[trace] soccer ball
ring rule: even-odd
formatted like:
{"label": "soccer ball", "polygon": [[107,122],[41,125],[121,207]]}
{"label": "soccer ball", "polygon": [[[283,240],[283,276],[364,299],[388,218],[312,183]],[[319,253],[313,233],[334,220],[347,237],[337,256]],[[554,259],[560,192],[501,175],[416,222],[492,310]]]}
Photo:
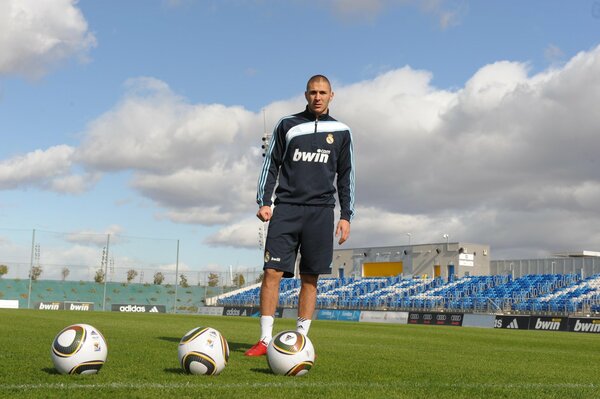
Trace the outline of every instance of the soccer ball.
{"label": "soccer ball", "polygon": [[300,332],[294,331],[283,331],[274,336],[270,342],[267,349],[267,358],[269,366],[275,374],[289,376],[300,376],[306,374],[313,367],[315,359],[315,353],[313,345],[309,338]]}
{"label": "soccer ball", "polygon": [[221,373],[227,364],[229,357],[229,349],[227,341],[219,331],[213,328],[207,327],[198,327],[191,330],[184,335],[179,344],[178,354],[181,365],[187,373],[198,375],[217,375]]}
{"label": "soccer ball", "polygon": [[96,374],[106,361],[108,349],[105,339],[98,329],[88,324],[75,324],[65,328],[57,334],[53,341],[51,348],[51,354],[52,360],[57,371],[62,374]]}

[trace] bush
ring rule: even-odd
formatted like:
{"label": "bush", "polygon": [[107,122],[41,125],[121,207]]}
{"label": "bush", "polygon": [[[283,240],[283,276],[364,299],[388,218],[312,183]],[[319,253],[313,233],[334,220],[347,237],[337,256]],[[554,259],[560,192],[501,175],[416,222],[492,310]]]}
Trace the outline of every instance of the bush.
{"label": "bush", "polygon": [[163,283],[164,279],[165,278],[163,273],[161,272],[156,272],[154,275],[154,284],[156,285],[160,285]]}
{"label": "bush", "polygon": [[189,286],[187,278],[184,274],[181,274],[180,277],[180,286],[184,288],[188,288]]}
{"label": "bush", "polygon": [[104,270],[100,269],[98,269],[95,274],[94,279],[95,282],[98,283],[104,283],[105,279],[105,274]]}
{"label": "bush", "polygon": [[6,274],[8,273],[8,266],[6,265],[0,265],[0,278],[1,278]]}
{"label": "bush", "polygon": [[38,265],[39,266],[33,266],[30,271],[29,276],[31,279],[32,280],[37,281],[40,276],[42,273],[42,267]]}
{"label": "bush", "polygon": [[127,283],[131,283],[131,282],[138,274],[138,273],[135,269],[131,269],[127,271]]}

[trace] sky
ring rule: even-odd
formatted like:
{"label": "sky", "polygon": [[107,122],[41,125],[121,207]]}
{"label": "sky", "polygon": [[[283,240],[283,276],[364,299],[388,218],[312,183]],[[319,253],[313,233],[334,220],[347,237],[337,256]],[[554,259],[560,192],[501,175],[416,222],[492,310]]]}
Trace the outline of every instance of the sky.
{"label": "sky", "polygon": [[105,235],[111,234],[112,244],[139,241],[143,253],[156,260],[157,267],[173,268],[176,241],[179,245],[178,266],[187,271],[262,268],[255,188],[262,161],[261,136],[271,131],[281,117],[303,110],[305,81],[315,73],[329,76],[335,93],[329,112],[352,128],[356,161],[356,215],[349,240],[341,248],[406,244],[409,233],[413,244],[449,241],[489,244],[492,259],[534,258],[571,250],[600,250],[600,111],[600,0],[557,1],[327,0],[319,2],[260,0],[52,0],[0,0],[0,259],[29,259],[32,230],[76,245],[52,252],[42,245],[40,257],[47,262],[96,262]]}

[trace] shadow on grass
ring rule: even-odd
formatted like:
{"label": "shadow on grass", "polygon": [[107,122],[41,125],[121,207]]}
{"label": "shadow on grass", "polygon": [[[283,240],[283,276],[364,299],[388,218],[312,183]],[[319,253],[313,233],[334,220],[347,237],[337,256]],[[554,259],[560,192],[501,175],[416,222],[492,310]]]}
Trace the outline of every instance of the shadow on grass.
{"label": "shadow on grass", "polygon": [[43,368],[42,371],[48,374],[55,375],[61,374],[54,368],[46,367],[47,368]]}
{"label": "shadow on grass", "polygon": [[231,352],[244,352],[250,348],[253,344],[234,342],[228,342],[229,348]]}
{"label": "shadow on grass", "polygon": [[271,375],[274,373],[268,368],[252,368],[251,371],[257,373],[265,374],[269,374]]}

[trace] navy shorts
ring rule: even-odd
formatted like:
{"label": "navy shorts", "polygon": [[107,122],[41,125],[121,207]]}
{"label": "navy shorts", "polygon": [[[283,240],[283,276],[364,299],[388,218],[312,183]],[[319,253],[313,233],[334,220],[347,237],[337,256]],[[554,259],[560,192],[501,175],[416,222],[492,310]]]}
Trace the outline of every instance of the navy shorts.
{"label": "navy shorts", "polygon": [[299,268],[300,274],[330,274],[333,254],[334,208],[330,207],[284,204],[279,204],[275,206],[269,225],[264,256],[264,269],[274,269],[283,271],[286,278],[294,277],[296,258],[299,249],[301,255]]}

